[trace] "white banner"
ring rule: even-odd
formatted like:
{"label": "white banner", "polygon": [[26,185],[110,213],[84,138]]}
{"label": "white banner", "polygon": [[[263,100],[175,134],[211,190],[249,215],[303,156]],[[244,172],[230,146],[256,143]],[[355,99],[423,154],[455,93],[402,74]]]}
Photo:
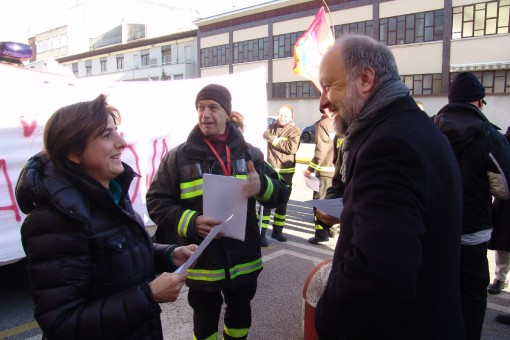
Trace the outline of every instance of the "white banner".
{"label": "white banner", "polygon": [[134,180],[130,189],[130,195],[134,208],[143,218],[146,225],[152,225],[145,208],[145,195],[161,159],[171,149],[184,141],[198,120],[194,103],[196,95],[201,88],[210,83],[217,83],[226,86],[232,94],[232,109],[241,113],[245,118],[245,139],[266,153],[266,142],[261,138],[266,126],[267,108],[265,70],[261,68],[233,75],[189,80],[170,81],[126,82],[105,83],[89,79],[75,79],[46,73],[20,67],[0,64],[0,266],[24,257],[20,236],[20,227],[25,217],[16,204],[14,192],[20,170],[29,157],[42,150],[42,136],[46,119],[59,108],[76,102],[92,100],[101,93],[109,94],[108,103],[120,110],[123,119],[119,128],[128,145],[121,159],[130,165],[141,177]]}

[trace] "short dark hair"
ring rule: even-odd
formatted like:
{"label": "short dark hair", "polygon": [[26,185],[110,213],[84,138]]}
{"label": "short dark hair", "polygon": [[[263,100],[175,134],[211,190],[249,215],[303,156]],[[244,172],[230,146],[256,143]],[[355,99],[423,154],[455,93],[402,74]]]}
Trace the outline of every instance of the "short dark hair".
{"label": "short dark hair", "polygon": [[97,136],[103,132],[107,125],[108,117],[112,117],[116,125],[120,124],[121,117],[119,111],[114,107],[108,105],[106,95],[102,94],[91,101],[81,102],[62,107],[55,112],[48,120],[45,126],[43,137],[45,152],[58,168],[64,168],[68,161],[68,156],[73,153],[80,155],[84,150],[90,136]]}

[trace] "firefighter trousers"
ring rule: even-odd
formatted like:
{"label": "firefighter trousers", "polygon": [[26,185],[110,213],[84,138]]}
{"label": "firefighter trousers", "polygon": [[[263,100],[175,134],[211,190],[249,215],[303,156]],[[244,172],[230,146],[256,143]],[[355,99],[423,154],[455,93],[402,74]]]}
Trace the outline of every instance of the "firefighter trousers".
{"label": "firefighter trousers", "polygon": [[[287,205],[287,202],[286,202],[275,208],[273,220],[273,231],[277,230],[276,231],[280,233],[285,225]],[[264,207],[263,210],[263,217],[262,228],[268,228],[271,213],[271,209]],[[289,196],[292,189],[292,180],[295,173],[281,173],[280,175],[285,181],[289,187],[290,191]]]}
{"label": "firefighter trousers", "polygon": [[226,305],[224,317],[223,339],[246,339],[251,325],[251,301],[254,297],[257,287],[257,280],[251,282],[233,289],[224,289],[220,291],[203,291],[190,288],[188,294],[188,301],[193,310],[193,327],[194,335],[193,339],[202,340],[217,339],[218,325],[222,305],[224,300]]}

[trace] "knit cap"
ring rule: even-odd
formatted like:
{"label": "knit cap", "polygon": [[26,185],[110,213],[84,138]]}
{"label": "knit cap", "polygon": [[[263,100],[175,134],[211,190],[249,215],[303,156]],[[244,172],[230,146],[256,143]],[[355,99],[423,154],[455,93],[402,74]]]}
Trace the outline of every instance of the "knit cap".
{"label": "knit cap", "polygon": [[454,79],[450,85],[450,89],[448,95],[449,103],[466,103],[476,101],[481,99],[485,105],[487,103],[483,99],[485,96],[485,87],[483,86],[475,75],[469,72],[462,72],[457,75]]}
{"label": "knit cap", "polygon": [[196,97],[195,104],[196,108],[198,108],[198,101],[206,99],[213,100],[219,103],[225,110],[230,117],[230,115],[232,106],[231,101],[231,95],[228,89],[222,85],[214,84],[209,84],[200,90]]}

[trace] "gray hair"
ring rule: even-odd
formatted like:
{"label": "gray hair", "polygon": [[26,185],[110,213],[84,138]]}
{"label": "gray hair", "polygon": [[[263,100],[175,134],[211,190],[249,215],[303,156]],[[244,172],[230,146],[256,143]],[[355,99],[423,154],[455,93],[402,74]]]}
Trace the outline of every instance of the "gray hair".
{"label": "gray hair", "polygon": [[375,78],[378,86],[389,80],[400,80],[398,70],[394,56],[388,47],[372,38],[367,36],[355,34],[344,34],[336,40],[335,45],[337,47],[341,46],[342,55],[344,67],[349,72],[348,79],[352,80],[362,72],[367,67],[371,67],[375,72]]}

